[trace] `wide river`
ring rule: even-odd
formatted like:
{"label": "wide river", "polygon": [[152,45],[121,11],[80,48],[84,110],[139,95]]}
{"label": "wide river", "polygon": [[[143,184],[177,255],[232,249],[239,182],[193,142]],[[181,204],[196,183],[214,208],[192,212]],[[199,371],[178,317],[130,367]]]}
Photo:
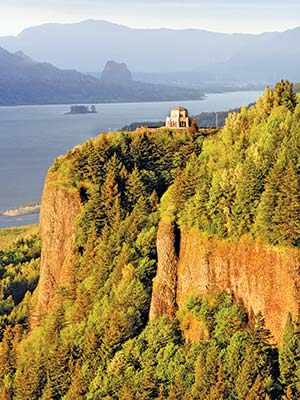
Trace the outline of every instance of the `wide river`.
{"label": "wide river", "polygon": [[[154,103],[135,103],[101,104],[96,105],[98,113],[82,115],[63,115],[70,109],[70,105],[0,107],[0,185],[1,189],[0,202],[0,212],[23,205],[40,200],[45,176],[54,159],[76,145],[104,131],[112,131],[136,121],[151,121],[164,120],[172,108],[178,105],[178,102],[156,102]],[[243,105],[247,105],[261,95],[261,92],[251,91],[219,94],[211,94],[201,101],[183,101],[179,103],[188,109],[191,114],[196,114],[201,112],[224,111]],[[38,222],[38,214],[14,217],[0,216],[0,228],[12,226],[17,226]]]}

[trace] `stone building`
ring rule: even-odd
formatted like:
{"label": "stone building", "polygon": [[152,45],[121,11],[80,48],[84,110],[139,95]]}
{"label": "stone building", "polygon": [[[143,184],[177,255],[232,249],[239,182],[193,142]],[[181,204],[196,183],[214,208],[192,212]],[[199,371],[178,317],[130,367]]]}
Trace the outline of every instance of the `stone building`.
{"label": "stone building", "polygon": [[186,109],[182,107],[177,107],[172,110],[170,116],[166,118],[166,127],[169,128],[182,129],[187,128],[191,126],[191,118],[189,117],[187,109]]}

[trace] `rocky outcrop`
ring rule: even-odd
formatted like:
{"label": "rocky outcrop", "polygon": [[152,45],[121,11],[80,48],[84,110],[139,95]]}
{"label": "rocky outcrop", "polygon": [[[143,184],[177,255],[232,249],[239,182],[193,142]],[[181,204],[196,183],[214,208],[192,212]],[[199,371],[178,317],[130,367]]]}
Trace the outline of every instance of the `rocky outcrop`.
{"label": "rocky outcrop", "polygon": [[[290,248],[285,249],[254,242],[249,237],[235,243],[209,236],[192,229],[181,231],[180,250],[178,261],[175,266],[173,261],[168,265],[168,255],[176,250],[170,250],[170,245],[166,248],[167,254],[162,251],[158,252],[159,260],[159,266],[153,289],[153,297],[152,304],[168,304],[168,308],[172,310],[183,307],[188,296],[193,295],[201,295],[228,289],[232,292],[237,300],[242,301],[250,316],[261,311],[265,317],[266,325],[271,331],[276,342],[279,344],[288,312],[296,318],[299,312],[300,290],[300,250]],[[164,242],[169,244],[173,235],[169,233],[169,238],[159,236],[168,234],[168,227],[163,223],[164,229],[159,229],[158,244]],[[151,317],[163,314],[164,308],[152,308]],[[163,289],[171,284],[173,289],[175,278],[176,282],[175,295]],[[172,281],[168,284],[166,280],[170,270],[175,271],[176,277],[172,276]],[[177,248],[174,241],[173,249]],[[169,304],[174,301],[173,305]]]}
{"label": "rocky outcrop", "polygon": [[81,201],[79,192],[73,189],[69,189],[60,184],[56,183],[48,176],[43,192],[40,219],[40,227],[42,246],[41,264],[39,284],[35,296],[35,303],[31,315],[31,324],[36,325],[44,315],[45,315],[54,307],[56,303],[55,299],[58,297],[61,290],[67,290],[73,286],[75,279],[76,251],[75,250],[75,235],[74,224],[81,207]]}
{"label": "rocky outcrop", "polygon": [[[201,296],[227,289],[234,294],[235,298],[243,303],[250,316],[261,311],[264,315],[267,327],[271,330],[275,340],[279,344],[288,312],[291,312],[295,319],[298,317],[300,302],[300,250],[292,248],[276,248],[259,242],[255,242],[250,238],[244,238],[238,242],[232,242],[202,233],[195,229],[185,229],[179,230],[175,223],[163,219],[160,223],[157,238],[158,264],[157,275],[154,280],[150,314],[150,319],[156,316],[169,315],[172,319],[178,310],[183,308],[187,298],[191,295]],[[39,284],[35,293],[31,316],[31,326],[37,325],[43,316],[48,314],[59,304],[60,294],[74,295],[77,255],[75,245],[75,222],[81,208],[81,200],[79,191],[64,184],[50,174],[47,179],[43,193],[40,223],[42,246],[41,267]],[[190,340],[195,341],[205,334],[203,326],[189,315],[185,322],[186,326],[185,333]]]}
{"label": "rocky outcrop", "polygon": [[132,74],[128,69],[125,63],[118,63],[114,61],[108,61],[106,64],[104,69],[101,75],[101,80],[103,83],[116,84],[127,84],[132,82]]}
{"label": "rocky outcrop", "polygon": [[163,221],[160,224],[157,237],[157,243],[158,263],[157,276],[153,282],[153,293],[158,294],[153,296],[152,297],[150,312],[150,319],[156,316],[168,315],[174,317],[177,309],[176,302],[176,295],[177,265],[178,261],[176,247],[176,243],[178,240],[176,237],[176,226]]}

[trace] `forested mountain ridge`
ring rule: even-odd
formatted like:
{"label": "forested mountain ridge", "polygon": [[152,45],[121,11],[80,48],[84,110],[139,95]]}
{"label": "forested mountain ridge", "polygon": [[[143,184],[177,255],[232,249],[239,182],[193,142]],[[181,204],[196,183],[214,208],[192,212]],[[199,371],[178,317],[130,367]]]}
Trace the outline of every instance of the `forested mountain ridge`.
{"label": "forested mountain ridge", "polygon": [[[103,67],[107,60],[114,59],[125,62],[133,71],[156,72],[173,71],[175,65],[177,70],[191,70],[189,57],[182,57],[182,53],[174,50],[174,44],[184,50],[184,54],[194,54],[195,66],[225,61],[232,55],[243,47],[255,42],[259,42],[266,37],[279,35],[276,33],[256,35],[246,34],[227,34],[207,31],[199,29],[187,29],[183,30],[167,29],[136,29],[102,20],[87,20],[78,23],[66,24],[45,24],[28,28],[16,36],[0,37],[0,45],[11,51],[21,50],[36,60],[50,62],[62,68],[74,68],[83,72],[93,72]],[[201,53],[195,53],[195,48],[201,48]]]}
{"label": "forested mountain ridge", "polygon": [[[192,85],[215,82],[222,86],[226,82],[241,82],[271,84],[282,78],[293,80],[298,79],[298,73],[300,62],[300,56],[298,48],[293,44],[299,42],[300,36],[300,27],[280,32],[271,32],[259,34],[233,34],[213,32],[197,29],[136,29],[104,21],[88,20],[77,23],[67,24],[45,24],[28,28],[16,36],[0,37],[0,45],[12,52],[21,50],[34,59],[43,62],[48,62],[63,69],[74,69],[86,73],[94,73],[104,67],[107,60],[112,59],[126,63],[134,73],[149,73],[148,79],[155,83],[188,82]],[[193,54],[193,64],[188,57],[181,55]],[[140,80],[144,80],[147,76],[138,74]],[[176,46],[182,51],[173,51]]]}
{"label": "forested mountain ridge", "polygon": [[0,47],[0,106],[43,104],[60,104],[110,102],[153,101],[192,99],[202,99],[203,95],[199,90],[180,88],[175,86],[159,85],[133,81],[125,85],[118,82],[102,82],[97,78],[72,70],[62,70],[48,63],[35,62],[31,60],[22,53],[17,53],[13,54]]}
{"label": "forested mountain ridge", "polygon": [[[297,43],[300,38],[300,28],[298,27],[277,34],[279,35],[267,37],[259,42],[251,44],[245,47],[231,57],[227,62],[220,65],[212,66],[211,73],[220,73],[242,81],[255,82],[265,82],[274,83],[279,79],[286,78],[292,81],[297,80],[299,76],[297,72],[300,61],[300,54],[291,43]],[[277,62],[274,64],[274,59]]]}
{"label": "forested mountain ridge", "polygon": [[[24,321],[12,316],[7,319],[0,350],[0,383],[3,397],[10,399],[225,399],[298,399],[300,391],[298,381],[300,340],[298,330],[299,275],[298,180],[300,133],[300,105],[290,83],[282,80],[272,91],[268,87],[255,106],[230,115],[224,128],[214,136],[204,138],[195,131],[140,131],[104,134],[75,148],[56,160],[48,173],[41,212],[41,232],[42,248],[40,281],[31,301],[31,332]],[[281,319],[274,326],[269,307]],[[271,277],[271,292],[263,283]]]}

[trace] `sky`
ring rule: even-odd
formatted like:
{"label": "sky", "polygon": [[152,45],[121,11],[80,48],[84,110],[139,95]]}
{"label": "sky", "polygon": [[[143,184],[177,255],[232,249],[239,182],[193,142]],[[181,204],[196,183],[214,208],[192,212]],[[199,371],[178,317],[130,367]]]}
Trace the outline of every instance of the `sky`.
{"label": "sky", "polygon": [[134,27],[143,28],[157,28],[164,27],[177,29],[192,28],[198,28],[213,31],[234,33],[234,32],[257,33],[268,31],[283,31],[300,25],[300,0],[164,0],[22,0],[0,0],[0,35],[15,35],[21,32],[24,28],[50,22],[70,23],[77,22],[87,19],[101,19]]}

